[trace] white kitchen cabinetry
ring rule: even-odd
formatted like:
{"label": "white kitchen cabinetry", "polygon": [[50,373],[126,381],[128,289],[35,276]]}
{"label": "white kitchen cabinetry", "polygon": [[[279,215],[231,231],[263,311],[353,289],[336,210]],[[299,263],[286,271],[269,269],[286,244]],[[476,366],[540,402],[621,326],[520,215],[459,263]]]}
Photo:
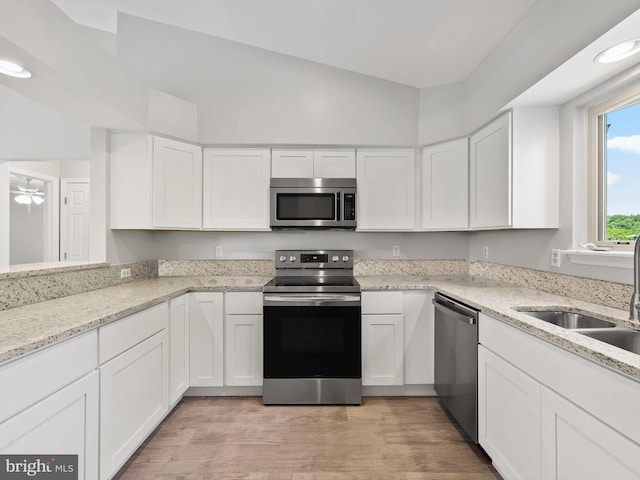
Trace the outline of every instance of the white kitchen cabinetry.
{"label": "white kitchen cabinetry", "polygon": [[416,230],[417,223],[416,218],[417,205],[416,186],[415,150],[411,149],[390,150],[382,149],[358,149],[357,154],[358,222],[358,230],[385,231],[409,231]]}
{"label": "white kitchen cabinetry", "polygon": [[495,355],[483,347],[479,345],[478,360],[478,407],[479,415],[478,428],[479,442],[492,459],[503,476],[508,479],[540,479],[540,384],[519,370]]}
{"label": "white kitchen cabinetry", "polygon": [[169,402],[171,406],[183,397],[182,396],[189,386],[189,346],[190,338],[189,334],[190,318],[189,312],[190,300],[189,294],[185,294],[169,301],[169,356],[170,362],[169,377]]}
{"label": "white kitchen cabinetry", "polygon": [[[640,402],[640,383],[562,349],[498,320],[481,313],[479,323],[480,352],[479,357],[479,418],[480,444],[491,457],[495,466],[505,478],[581,479],[638,478],[640,474],[640,417],[635,413]],[[511,440],[513,447],[507,445]]]}
{"label": "white kitchen cabinetry", "polygon": [[[165,416],[168,410],[169,386],[168,315],[167,303],[163,303],[103,327],[99,331],[100,353],[101,361],[111,358],[100,366],[100,479],[108,479],[118,470]],[[157,330],[151,336],[147,336],[152,330]]]}
{"label": "white kitchen cabinetry", "polygon": [[403,385],[404,354],[403,315],[403,302],[402,291],[392,292],[362,292],[362,386],[376,386]]}
{"label": "white kitchen cabinetry", "polygon": [[98,476],[98,438],[99,416],[98,400],[99,390],[99,373],[95,371],[90,374],[46,398],[5,422],[0,424],[0,450],[1,454],[38,455],[78,455],[78,479],[95,480]]}
{"label": "white kitchen cabinetry", "polygon": [[225,364],[224,384],[228,386],[261,386],[263,379],[263,331],[262,292],[227,292],[225,296],[224,352]]}
{"label": "white kitchen cabinetry", "polygon": [[269,230],[269,207],[270,153],[269,149],[231,149],[205,148],[204,153],[204,191],[203,228],[222,230]]}
{"label": "white kitchen cabinetry", "polygon": [[513,228],[558,228],[559,217],[559,113],[557,108],[521,108],[505,113],[473,134],[469,144],[470,166],[469,190],[470,198],[470,227],[474,229]]}
{"label": "white kitchen cabinetry", "polygon": [[404,385],[434,385],[434,310],[431,302],[434,295],[433,291],[427,290],[402,291],[404,323],[403,329],[404,335]]}
{"label": "white kitchen cabinetry", "polygon": [[271,177],[276,178],[355,178],[356,170],[355,149],[331,149],[313,150],[273,149],[272,158]]}
{"label": "white kitchen cabinetry", "polygon": [[224,325],[223,292],[195,292],[190,294],[190,382],[190,386],[223,386],[224,336]]}
{"label": "white kitchen cabinetry", "polygon": [[99,393],[97,366],[97,333],[93,331],[54,345],[7,363],[0,368],[0,384],[11,388],[15,394],[5,393],[0,404],[0,451],[4,454],[31,454],[35,455],[58,454],[78,455],[78,479],[94,479],[98,477]]}
{"label": "white kitchen cabinetry", "polygon": [[202,227],[202,150],[199,146],[155,136],[141,134],[121,133],[111,133],[111,148],[111,229],[137,229],[170,228],[198,229]]}
{"label": "white kitchen cabinetry", "polygon": [[547,479],[567,480],[636,479],[640,478],[640,446],[567,400],[547,388],[542,388],[542,478]]}
{"label": "white kitchen cabinetry", "polygon": [[467,229],[469,224],[468,188],[469,166],[469,142],[467,138],[463,138],[426,147],[422,151],[421,178],[421,204],[422,222],[421,226],[423,230],[452,230]]}

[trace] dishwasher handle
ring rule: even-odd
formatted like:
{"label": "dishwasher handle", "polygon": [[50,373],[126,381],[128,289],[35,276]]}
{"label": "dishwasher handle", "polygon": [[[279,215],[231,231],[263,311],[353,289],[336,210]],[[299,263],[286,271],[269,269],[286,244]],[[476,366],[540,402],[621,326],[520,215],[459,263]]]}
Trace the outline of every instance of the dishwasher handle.
{"label": "dishwasher handle", "polygon": [[441,297],[437,297],[432,300],[432,302],[435,308],[446,313],[454,313],[461,317],[460,319],[471,325],[475,325],[477,322],[477,316],[478,312],[470,309],[465,306]]}

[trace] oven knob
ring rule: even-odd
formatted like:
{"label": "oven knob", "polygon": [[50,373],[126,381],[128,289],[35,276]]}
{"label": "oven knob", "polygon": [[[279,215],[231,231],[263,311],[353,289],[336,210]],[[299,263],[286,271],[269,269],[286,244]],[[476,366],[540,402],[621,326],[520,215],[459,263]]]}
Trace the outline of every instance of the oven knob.
{"label": "oven knob", "polygon": [[338,262],[339,258],[339,256],[335,255],[332,257],[332,261],[334,262]]}
{"label": "oven knob", "polygon": [[291,262],[295,262],[297,259],[295,255],[291,255],[289,258],[290,263]]}
{"label": "oven knob", "polygon": [[344,255],[342,258],[343,262],[348,262],[350,258],[348,255]]}
{"label": "oven knob", "polygon": [[284,255],[282,255],[279,257],[279,261],[281,262],[285,262],[287,259],[288,258]]}

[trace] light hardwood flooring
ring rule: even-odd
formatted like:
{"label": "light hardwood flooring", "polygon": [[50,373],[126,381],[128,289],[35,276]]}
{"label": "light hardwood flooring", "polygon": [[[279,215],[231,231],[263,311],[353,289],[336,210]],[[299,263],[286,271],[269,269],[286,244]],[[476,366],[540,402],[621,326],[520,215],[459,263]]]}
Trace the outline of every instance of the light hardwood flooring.
{"label": "light hardwood flooring", "polygon": [[121,480],[212,480],[216,479],[291,480],[495,480],[500,478],[478,446],[465,442],[434,397],[366,397],[361,406],[262,406],[262,397],[186,397],[174,410],[115,477]]}

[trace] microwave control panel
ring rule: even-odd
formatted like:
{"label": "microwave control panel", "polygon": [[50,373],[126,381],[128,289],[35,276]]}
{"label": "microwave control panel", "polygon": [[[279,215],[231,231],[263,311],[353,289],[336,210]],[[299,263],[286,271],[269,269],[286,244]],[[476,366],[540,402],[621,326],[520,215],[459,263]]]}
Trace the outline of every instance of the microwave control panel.
{"label": "microwave control panel", "polygon": [[356,196],[355,193],[344,193],[344,196],[343,200],[344,204],[343,213],[344,217],[343,220],[354,221],[356,220],[356,209],[355,200]]}

